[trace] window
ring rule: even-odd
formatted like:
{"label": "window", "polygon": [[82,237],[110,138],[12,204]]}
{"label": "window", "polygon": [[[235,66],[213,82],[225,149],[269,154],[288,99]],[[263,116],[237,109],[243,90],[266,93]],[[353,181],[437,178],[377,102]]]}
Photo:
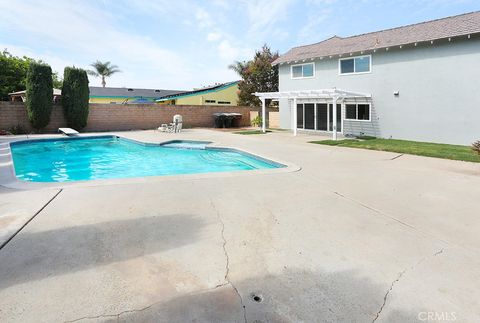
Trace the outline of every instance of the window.
{"label": "window", "polygon": [[309,64],[293,65],[291,68],[291,77],[294,78],[307,78],[314,77],[315,73],[314,71],[315,69],[314,63],[307,63]]}
{"label": "window", "polygon": [[226,104],[227,105],[232,103],[229,101],[218,101],[218,104]]}
{"label": "window", "polygon": [[346,104],[346,113],[345,120],[353,120],[370,121],[370,108],[371,108],[370,104]]}
{"label": "window", "polygon": [[303,126],[303,104],[297,104],[297,128],[301,129],[305,128]]}
{"label": "window", "polygon": [[350,74],[369,73],[371,70],[371,55],[361,56],[350,58],[340,59],[339,64],[340,74]]}

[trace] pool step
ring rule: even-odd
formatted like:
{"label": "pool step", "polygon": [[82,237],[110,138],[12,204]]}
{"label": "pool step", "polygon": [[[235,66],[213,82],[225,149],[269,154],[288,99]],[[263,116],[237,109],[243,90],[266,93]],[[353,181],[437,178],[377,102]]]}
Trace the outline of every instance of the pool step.
{"label": "pool step", "polygon": [[11,164],[11,154],[10,150],[9,145],[8,143],[1,143],[0,146],[0,166],[4,166],[10,164]]}

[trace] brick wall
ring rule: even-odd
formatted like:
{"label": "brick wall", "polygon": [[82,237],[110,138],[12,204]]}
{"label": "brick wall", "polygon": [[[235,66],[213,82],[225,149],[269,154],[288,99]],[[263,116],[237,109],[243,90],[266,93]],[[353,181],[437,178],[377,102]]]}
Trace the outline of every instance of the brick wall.
{"label": "brick wall", "polygon": [[[20,102],[12,102],[0,101],[0,130],[8,130],[13,127],[20,126],[32,133],[34,129],[33,129],[28,119],[27,115],[27,111],[24,103]],[[58,128],[67,125],[64,117],[62,108],[59,106],[54,106],[51,115],[50,122],[44,130],[44,132],[55,132]]]}
{"label": "brick wall", "polygon": [[[186,106],[178,105],[174,106],[158,105],[140,105],[90,104],[90,109],[87,126],[83,131],[112,131],[146,129],[153,129],[158,127],[163,123],[168,123],[172,122],[173,116],[179,114],[183,116],[183,127],[213,127],[214,123],[213,113],[220,112],[231,112],[243,114],[240,126],[246,126],[250,125],[250,107],[222,106]],[[25,105],[20,102],[0,102],[0,129],[8,130],[15,126],[19,125],[32,132],[33,130],[28,120]],[[60,127],[65,127],[66,123],[61,106],[54,105],[49,125],[44,130],[44,132],[54,132]]]}

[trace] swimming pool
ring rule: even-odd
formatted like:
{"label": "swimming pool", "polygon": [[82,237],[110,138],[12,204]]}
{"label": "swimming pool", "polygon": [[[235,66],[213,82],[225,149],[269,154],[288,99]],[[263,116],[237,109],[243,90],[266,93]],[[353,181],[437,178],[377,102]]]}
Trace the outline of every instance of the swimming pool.
{"label": "swimming pool", "polygon": [[174,141],[163,144],[146,144],[115,136],[102,136],[98,137],[87,137],[58,139],[30,140],[10,143],[16,177],[21,180],[35,182],[65,182],[72,181],[138,177],[234,171],[279,168],[285,166],[268,160],[233,149],[206,147],[209,142],[181,141]]}

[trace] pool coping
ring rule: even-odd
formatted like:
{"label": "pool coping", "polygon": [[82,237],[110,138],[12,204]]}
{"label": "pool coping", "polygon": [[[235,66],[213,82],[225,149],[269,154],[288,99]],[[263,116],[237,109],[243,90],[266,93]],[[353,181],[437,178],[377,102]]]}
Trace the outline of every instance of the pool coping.
{"label": "pool coping", "polygon": [[[302,168],[292,163],[263,155],[233,146],[226,147],[219,143],[210,141],[189,139],[170,139],[158,142],[141,141],[113,133],[109,133],[104,135],[92,134],[83,134],[73,137],[60,137],[52,135],[47,137],[27,139],[21,138],[8,138],[7,141],[0,143],[0,186],[11,189],[28,190],[75,187],[80,187],[144,183],[163,182],[183,180],[198,180],[212,178],[224,178],[238,176],[249,176],[297,172]],[[220,172],[148,176],[140,177],[88,180],[84,180],[65,182],[32,182],[20,180],[16,177],[15,170],[11,148],[12,143],[28,142],[49,141],[53,139],[58,140],[97,138],[103,137],[116,137],[142,145],[149,146],[161,146],[173,142],[183,141],[200,142],[206,143],[205,149],[234,150],[261,160],[271,164],[283,165],[284,167],[266,169],[244,170]]]}

